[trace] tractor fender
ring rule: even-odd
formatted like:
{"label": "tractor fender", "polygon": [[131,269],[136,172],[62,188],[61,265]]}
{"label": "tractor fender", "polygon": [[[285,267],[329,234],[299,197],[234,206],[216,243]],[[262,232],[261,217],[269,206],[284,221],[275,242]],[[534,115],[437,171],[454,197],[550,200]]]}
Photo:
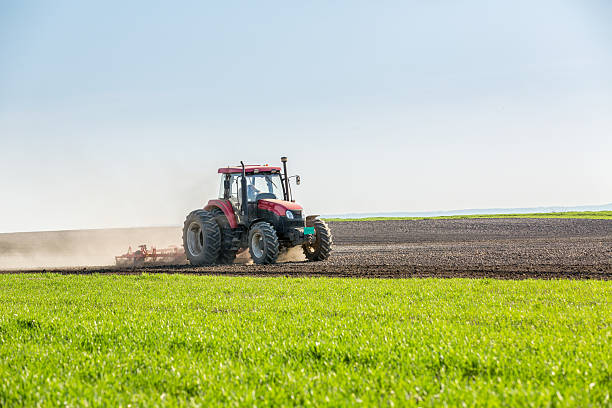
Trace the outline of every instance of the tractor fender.
{"label": "tractor fender", "polygon": [[314,226],[314,222],[316,218],[320,215],[310,215],[306,217],[306,226],[310,227]]}
{"label": "tractor fender", "polygon": [[249,227],[250,230],[250,227],[259,222],[265,222],[269,223],[269,221],[264,218],[256,218],[251,221],[250,220]]}
{"label": "tractor fender", "polygon": [[214,200],[210,200],[204,208],[205,210],[210,211],[214,208],[218,208],[222,210],[227,219],[231,229],[238,228],[238,225],[234,211],[234,210],[229,200],[224,200],[216,199]]}

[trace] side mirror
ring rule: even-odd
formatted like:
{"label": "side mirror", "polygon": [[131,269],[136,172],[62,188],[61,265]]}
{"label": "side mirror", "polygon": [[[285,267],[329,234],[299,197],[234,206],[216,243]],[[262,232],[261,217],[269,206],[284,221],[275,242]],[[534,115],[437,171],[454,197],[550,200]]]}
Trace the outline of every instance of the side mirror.
{"label": "side mirror", "polygon": [[301,181],[300,177],[298,174],[296,177],[296,184],[299,185],[300,185]]}

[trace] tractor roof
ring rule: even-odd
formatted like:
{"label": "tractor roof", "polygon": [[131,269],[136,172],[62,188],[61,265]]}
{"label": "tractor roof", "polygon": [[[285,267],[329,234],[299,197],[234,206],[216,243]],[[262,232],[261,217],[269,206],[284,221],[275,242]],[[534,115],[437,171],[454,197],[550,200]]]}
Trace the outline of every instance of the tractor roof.
{"label": "tractor roof", "polygon": [[[245,165],[245,172],[250,174],[264,172],[280,173],[281,169],[280,167],[276,167],[267,165]],[[229,174],[242,173],[242,166],[233,166],[231,167],[224,167],[218,169],[218,173]]]}

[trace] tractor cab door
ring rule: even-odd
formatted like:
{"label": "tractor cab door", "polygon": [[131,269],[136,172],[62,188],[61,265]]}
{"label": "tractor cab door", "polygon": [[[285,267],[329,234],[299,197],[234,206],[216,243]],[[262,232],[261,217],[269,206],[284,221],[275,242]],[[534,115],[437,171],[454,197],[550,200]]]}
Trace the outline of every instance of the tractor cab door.
{"label": "tractor cab door", "polygon": [[219,198],[223,200],[229,201],[233,208],[235,215],[240,213],[240,174],[222,174],[220,186]]}

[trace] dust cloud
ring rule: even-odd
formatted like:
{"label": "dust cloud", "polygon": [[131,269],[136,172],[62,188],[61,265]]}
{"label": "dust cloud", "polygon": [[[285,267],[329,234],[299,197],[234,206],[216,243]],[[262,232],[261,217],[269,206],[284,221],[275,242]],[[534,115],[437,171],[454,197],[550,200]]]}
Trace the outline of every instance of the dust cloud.
{"label": "dust cloud", "polygon": [[[61,231],[17,233],[0,233],[0,270],[7,270],[102,266],[115,265],[115,256],[126,253],[130,245],[134,251],[142,244],[146,244],[149,248],[153,247],[162,248],[174,245],[182,247],[182,232],[180,227],[152,227],[148,228],[135,228]],[[300,245],[280,252],[277,262],[301,262],[306,260]],[[235,263],[240,264],[252,264],[248,249],[238,254]]]}
{"label": "dust cloud", "polygon": [[146,244],[150,247],[155,246],[159,248],[175,245],[181,246],[182,233],[180,227],[152,227],[150,228],[135,228],[61,231],[17,233],[0,234],[0,269],[6,270],[15,269],[27,269],[115,265],[115,256],[127,252],[129,245],[133,250],[142,244]]}
{"label": "dust cloud", "polygon": [[297,247],[292,247],[287,250],[280,253],[278,258],[278,262],[298,262],[305,261],[306,259],[301,246],[295,246]]}
{"label": "dust cloud", "polygon": [[[297,246],[287,249],[281,250],[277,259],[277,263],[294,262],[301,262],[306,261],[306,259],[301,246]],[[248,249],[238,254],[234,263],[237,264],[243,264],[250,265],[254,263],[251,258]]]}

